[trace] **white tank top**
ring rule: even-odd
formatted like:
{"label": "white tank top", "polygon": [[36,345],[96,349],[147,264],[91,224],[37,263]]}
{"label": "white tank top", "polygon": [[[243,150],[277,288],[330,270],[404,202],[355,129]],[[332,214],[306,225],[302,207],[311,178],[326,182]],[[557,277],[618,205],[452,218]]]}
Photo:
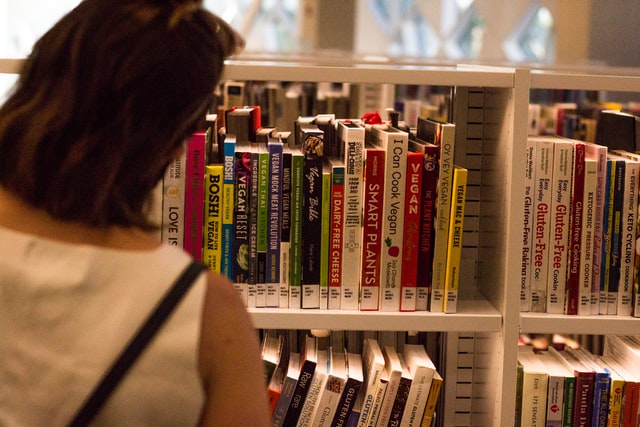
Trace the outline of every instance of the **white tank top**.
{"label": "white tank top", "polygon": [[[181,249],[164,245],[152,251],[125,251],[51,241],[0,228],[0,426],[62,426],[67,423],[105,371],[161,297],[191,260]],[[203,398],[196,362],[201,311],[206,279],[202,274],[179,306],[103,408],[94,425],[102,426],[191,426],[196,425]]]}

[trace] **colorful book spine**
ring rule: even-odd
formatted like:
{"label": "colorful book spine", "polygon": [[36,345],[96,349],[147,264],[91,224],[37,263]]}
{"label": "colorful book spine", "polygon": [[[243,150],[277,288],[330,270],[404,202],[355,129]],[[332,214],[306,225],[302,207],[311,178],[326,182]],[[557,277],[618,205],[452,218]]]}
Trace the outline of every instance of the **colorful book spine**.
{"label": "colorful book spine", "polygon": [[352,121],[340,120],[337,124],[337,132],[340,150],[344,153],[345,180],[344,189],[343,251],[342,260],[342,286],[350,292],[347,294],[343,292],[340,307],[344,309],[358,309],[358,291],[360,287],[360,268],[362,256],[362,213],[364,188],[363,172],[365,130],[363,126]]}
{"label": "colorful book spine", "polygon": [[233,233],[232,256],[233,264],[232,268],[233,274],[233,282],[239,287],[243,300],[247,301],[248,307],[256,307],[256,297],[255,293],[250,293],[248,284],[249,270],[249,234],[250,218],[249,203],[251,172],[251,153],[248,144],[238,144],[235,152],[234,181],[235,193],[233,217]]}
{"label": "colorful book spine", "polygon": [[222,261],[222,275],[233,281],[232,266],[232,252],[233,230],[233,214],[235,194],[234,187],[235,145],[235,136],[227,134],[224,139],[223,145],[224,165],[223,204],[223,212]]}
{"label": "colorful book spine", "polygon": [[423,158],[421,206],[421,222],[420,229],[417,279],[416,288],[417,292],[416,299],[416,311],[428,311],[432,282],[432,273],[434,249],[435,223],[440,148],[434,144],[418,140],[409,140],[410,150],[422,153]]}
{"label": "colorful book spine", "polygon": [[266,307],[279,307],[280,281],[281,279],[280,274],[281,236],[280,232],[281,228],[282,204],[282,167],[283,143],[278,140],[273,140],[268,142],[267,146],[269,154],[269,178],[268,211],[267,251],[266,276],[267,289],[266,300]]}
{"label": "colorful book spine", "polygon": [[292,153],[283,147],[282,170],[282,195],[281,202],[282,206],[281,221],[281,228],[280,232],[281,238],[280,247],[281,251],[280,256],[280,280],[279,303],[279,308],[289,308],[290,266],[291,236],[292,188]]}
{"label": "colorful book spine", "polygon": [[615,181],[616,161],[607,156],[606,165],[606,173],[604,199],[603,224],[603,237],[600,258],[601,256],[601,268],[599,288],[598,313],[602,315],[607,314],[607,305],[609,285],[610,263],[610,259],[609,255],[611,250],[613,223],[613,194],[615,186]]}
{"label": "colorful book spine", "polygon": [[314,126],[304,126],[300,128],[301,135],[302,151],[304,155],[303,172],[302,259],[302,308],[320,308],[320,295],[322,220],[322,208],[323,132]]}
{"label": "colorful book spine", "polygon": [[331,165],[332,169],[331,174],[330,227],[329,238],[330,238],[329,249],[329,294],[328,309],[340,309],[341,295],[343,276],[342,272],[343,244],[344,199],[345,179],[345,168],[343,162],[337,159],[331,159]]}
{"label": "colorful book spine", "polygon": [[352,353],[347,353],[348,369],[348,375],[343,392],[338,403],[334,417],[331,423],[331,426],[346,426],[347,422],[350,418],[356,400],[361,390],[363,384],[361,358],[360,355]]}
{"label": "colorful book spine", "polygon": [[222,200],[224,173],[224,168],[222,164],[215,164],[211,165],[207,165],[205,171],[205,224],[203,254],[203,262],[212,272],[221,273],[222,253]]}
{"label": "colorful book spine", "polygon": [[445,279],[445,285],[446,295],[443,310],[446,313],[457,313],[457,308],[458,294],[461,259],[464,225],[464,217],[466,201],[466,191],[468,176],[468,171],[466,168],[455,166],[452,187],[452,201],[450,218],[449,241],[447,257],[447,263]]}
{"label": "colorful book spine", "polygon": [[268,207],[269,181],[269,154],[265,144],[259,144],[258,150],[259,156],[259,162],[258,169],[259,177],[258,181],[257,226],[257,277],[256,279],[257,305],[264,308],[267,304],[266,299],[267,292],[266,288],[267,264]]}
{"label": "colorful book spine", "polygon": [[430,427],[434,419],[435,411],[442,388],[443,384],[443,379],[437,371],[434,373],[434,377],[432,381],[424,411],[422,420],[421,427]]}
{"label": "colorful book spine", "polygon": [[554,142],[554,155],[552,189],[553,194],[551,207],[550,230],[550,251],[548,260],[549,268],[547,279],[547,313],[561,314],[564,312],[568,257],[569,230],[570,224],[571,196],[573,176],[574,145],[570,140],[556,138]]}
{"label": "colorful book spine", "polygon": [[532,264],[531,291],[531,312],[545,312],[547,297],[547,276],[549,268],[550,220],[551,211],[552,189],[551,184],[553,168],[553,142],[549,139],[542,138],[535,141],[536,147],[534,168],[535,183],[534,192],[534,224]]}
{"label": "colorful book spine", "polygon": [[534,175],[535,149],[536,145],[533,140],[528,138],[525,151],[526,158],[525,167],[524,198],[523,226],[521,267],[520,284],[520,312],[528,312],[531,308],[531,301],[532,251],[534,215],[533,216],[535,180]]}
{"label": "colorful book spine", "polygon": [[258,307],[261,303],[259,296],[258,285],[258,255],[258,214],[259,182],[260,175],[259,166],[259,147],[255,144],[251,144],[251,171],[249,189],[249,240],[248,244],[249,252],[249,268],[247,282],[248,293],[255,296],[255,306]]}
{"label": "colorful book spine", "polygon": [[400,289],[402,270],[402,254],[404,222],[404,207],[406,191],[406,155],[408,151],[408,136],[406,132],[391,128],[373,128],[373,137],[376,145],[386,151],[385,168],[385,182],[383,202],[382,243],[382,248],[380,252],[380,299],[379,310],[384,311],[400,311]]}
{"label": "colorful book spine", "polygon": [[291,150],[292,167],[291,180],[292,189],[291,192],[291,242],[290,255],[289,308],[301,308],[302,304],[302,237],[303,215],[304,158],[303,154],[295,150]]}
{"label": "colorful book spine", "polygon": [[582,253],[585,249],[582,245],[582,237],[584,225],[583,220],[585,184],[585,147],[583,143],[573,142],[574,146],[573,185],[573,191],[570,197],[571,203],[569,229],[568,262],[568,268],[566,284],[566,295],[565,314],[574,315],[578,314],[580,304],[581,282],[581,257]]}
{"label": "colorful book spine", "polygon": [[638,188],[640,176],[640,155],[632,153],[623,153],[617,152],[615,153],[626,158],[625,189],[623,203],[623,209],[621,217],[621,244],[620,277],[619,282],[616,314],[626,316],[632,315],[633,311],[633,303],[634,273],[636,268],[635,263],[635,244],[637,235],[636,231],[638,216]]}
{"label": "colorful book spine", "polygon": [[[367,145],[365,152],[365,164],[363,220],[363,249],[361,269],[360,311],[379,310],[380,283],[380,259],[378,255],[382,248],[382,235],[384,184],[384,172],[386,153],[383,149]],[[347,288],[343,283],[343,303],[346,297],[357,299],[358,289]]]}
{"label": "colorful book spine", "polygon": [[421,217],[421,206],[423,159],[422,153],[410,151],[406,155],[407,167],[406,194],[404,210],[404,239],[402,253],[402,269],[401,282],[400,311],[416,311],[417,289],[417,282]]}
{"label": "colorful book spine", "polygon": [[320,309],[328,309],[329,289],[329,262],[330,254],[329,250],[330,242],[331,212],[331,169],[327,163],[323,163],[322,181],[321,240],[320,267]]}
{"label": "colorful book spine", "polygon": [[184,247],[184,196],[186,176],[186,148],[182,154],[171,161],[167,169],[163,178],[163,187],[162,210],[163,212],[161,237],[162,241],[172,246]]}
{"label": "colorful book spine", "polygon": [[440,147],[437,200],[435,225],[434,256],[432,272],[432,283],[430,305],[430,312],[442,312],[444,308],[445,288],[446,256],[448,244],[449,218],[450,213],[454,164],[455,140],[455,125],[451,123],[440,122],[435,120],[418,118],[417,137]]}
{"label": "colorful book spine", "polygon": [[187,143],[185,198],[185,208],[184,249],[197,261],[202,261],[203,236],[204,206],[204,182],[206,159],[206,136],[204,132],[198,132],[193,134]]}
{"label": "colorful book spine", "polygon": [[622,218],[625,194],[626,190],[625,186],[626,170],[626,161],[622,160],[616,160],[615,177],[615,182],[613,190],[613,208],[612,229],[610,229],[611,239],[609,270],[609,283],[607,295],[607,314],[612,315],[617,314],[617,307],[618,293],[621,274],[622,231]]}

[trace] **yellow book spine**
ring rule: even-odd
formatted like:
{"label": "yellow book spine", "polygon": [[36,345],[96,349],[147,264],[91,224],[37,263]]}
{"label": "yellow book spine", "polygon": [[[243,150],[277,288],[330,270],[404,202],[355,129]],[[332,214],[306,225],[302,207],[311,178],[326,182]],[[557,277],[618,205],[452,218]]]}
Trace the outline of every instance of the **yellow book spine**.
{"label": "yellow book spine", "polygon": [[464,220],[464,213],[466,201],[466,191],[468,175],[468,170],[462,167],[456,166],[454,170],[452,200],[449,228],[449,235],[447,251],[447,258],[445,276],[445,287],[446,295],[444,299],[444,313],[455,313],[457,310],[458,290],[461,260]]}
{"label": "yellow book spine", "polygon": [[219,164],[207,165],[205,171],[205,216],[204,231],[203,262],[208,266],[210,270],[219,273],[221,272],[222,258],[222,245],[223,203],[224,169],[223,165]]}

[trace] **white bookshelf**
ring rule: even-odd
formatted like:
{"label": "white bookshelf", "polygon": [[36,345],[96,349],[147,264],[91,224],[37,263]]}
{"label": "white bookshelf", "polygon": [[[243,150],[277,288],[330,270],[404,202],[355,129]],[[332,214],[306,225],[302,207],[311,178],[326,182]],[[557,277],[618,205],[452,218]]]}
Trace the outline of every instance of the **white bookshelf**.
{"label": "white bookshelf", "polygon": [[[531,89],[565,89],[603,91],[640,92],[640,71],[602,68],[585,70],[563,69],[551,70],[407,63],[323,58],[314,60],[307,57],[294,60],[243,57],[227,62],[223,79],[251,81],[328,82],[384,84],[420,84],[455,88],[454,115],[456,134],[457,158],[463,156],[472,167],[469,191],[474,197],[467,210],[472,217],[465,221],[465,241],[474,243],[465,247],[458,310],[456,314],[427,313],[394,313],[327,310],[249,309],[256,328],[279,329],[326,329],[431,332],[446,332],[445,408],[441,416],[445,425],[512,426],[515,407],[517,340],[519,332],[592,334],[625,333],[640,334],[640,320],[629,317],[603,316],[569,316],[519,312],[519,291],[521,228],[523,216],[524,147],[527,136],[528,105]],[[22,61],[18,59],[0,59],[0,73],[17,74]]]}

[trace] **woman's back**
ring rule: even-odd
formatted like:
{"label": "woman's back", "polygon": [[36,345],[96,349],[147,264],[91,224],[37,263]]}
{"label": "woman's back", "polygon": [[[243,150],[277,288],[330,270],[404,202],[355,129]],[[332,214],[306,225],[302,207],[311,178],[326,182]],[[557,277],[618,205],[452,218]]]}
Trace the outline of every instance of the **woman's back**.
{"label": "woman's back", "polygon": [[[181,250],[163,245],[153,250],[119,250],[58,242],[0,228],[0,287],[2,295],[0,299],[0,383],[0,425],[64,425],[163,294],[190,261]],[[204,399],[196,359],[205,278],[204,274],[194,286],[107,404],[97,420],[102,425],[195,425]]]}

